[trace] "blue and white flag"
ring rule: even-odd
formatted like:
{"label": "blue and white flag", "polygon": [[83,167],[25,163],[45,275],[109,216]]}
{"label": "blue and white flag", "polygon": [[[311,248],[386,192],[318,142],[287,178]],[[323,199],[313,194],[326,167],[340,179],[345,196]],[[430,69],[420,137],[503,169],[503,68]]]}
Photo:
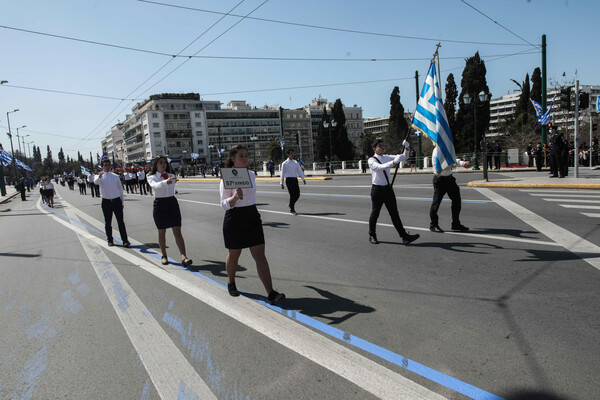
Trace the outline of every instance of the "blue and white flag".
{"label": "blue and white flag", "polygon": [[279,141],[281,148],[282,154],[284,151],[285,141],[283,137],[282,136],[279,140]]}
{"label": "blue and white flag", "polygon": [[9,154],[9,153],[2,149],[0,149],[0,159],[2,166],[7,166],[11,165],[12,161],[12,157]]}
{"label": "blue and white flag", "polygon": [[90,175],[90,173],[88,169],[82,166],[81,167],[81,174],[84,175]]}
{"label": "blue and white flag", "polygon": [[434,152],[435,157],[433,161],[433,165],[434,173],[438,176],[451,167],[456,163],[456,156],[452,137],[443,105],[440,86],[438,77],[436,73],[436,65],[432,61],[427,77],[423,86],[415,112],[412,127],[424,134],[437,146],[437,151]]}
{"label": "blue and white flag", "polygon": [[545,113],[544,113],[541,105],[537,102],[533,100],[531,100],[532,103],[536,113],[537,123],[537,124],[541,126],[546,125],[549,123],[550,116],[554,101],[556,97],[557,96],[554,96],[549,107],[547,109]]}
{"label": "blue and white flag", "polygon": [[15,159],[15,162],[18,167],[27,171],[32,171],[26,164],[21,161],[17,159]]}

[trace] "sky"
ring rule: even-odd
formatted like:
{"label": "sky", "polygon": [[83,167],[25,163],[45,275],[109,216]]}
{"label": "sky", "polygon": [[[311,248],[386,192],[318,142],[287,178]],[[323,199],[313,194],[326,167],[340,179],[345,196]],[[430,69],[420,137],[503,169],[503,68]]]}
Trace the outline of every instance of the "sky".
{"label": "sky", "polygon": [[[116,122],[123,121],[135,103],[158,93],[200,93],[202,99],[222,101],[224,108],[230,100],[245,100],[255,107],[278,105],[287,108],[301,108],[320,96],[333,103],[339,97],[346,106],[359,105],[363,110],[363,117],[388,117],[392,88],[398,85],[404,109],[414,112],[416,100],[415,70],[422,85],[437,43],[442,44],[439,50],[442,85],[452,72],[459,87],[465,59],[479,52],[487,67],[487,83],[494,99],[518,89],[512,79],[521,82],[541,64],[541,37],[547,35],[548,88],[577,80],[583,85],[599,85],[600,55],[595,37],[600,0],[368,0],[293,1],[287,0],[52,0],[0,0],[0,80],[9,82],[0,85],[0,131],[8,132],[7,111],[20,110],[9,115],[13,136],[17,127],[27,143],[41,147],[44,158],[49,145],[55,159],[60,148],[71,157],[101,152],[101,141]],[[1,134],[0,143],[10,150],[8,135]]]}

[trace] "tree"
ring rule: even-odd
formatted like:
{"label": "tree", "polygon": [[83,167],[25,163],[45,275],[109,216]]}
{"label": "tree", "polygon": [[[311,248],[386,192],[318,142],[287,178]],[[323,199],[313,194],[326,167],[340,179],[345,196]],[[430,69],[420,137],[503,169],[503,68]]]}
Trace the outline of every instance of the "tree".
{"label": "tree", "polygon": [[444,108],[448,121],[451,133],[454,134],[458,131],[457,127],[456,108],[456,101],[458,94],[457,87],[452,73],[450,73],[447,78],[447,81],[445,87],[445,91]]}
{"label": "tree", "polygon": [[341,99],[338,98],[335,102],[332,111],[332,119],[336,121],[336,126],[332,128],[332,136],[334,158],[336,155],[339,160],[350,160],[354,159],[354,147],[348,138],[348,134],[346,126],[346,119]]}
{"label": "tree", "polygon": [[50,147],[48,144],[47,149],[47,155],[43,162],[44,167],[49,170],[51,170],[53,167],[54,169],[54,163],[52,157],[52,153],[50,149]]}
{"label": "tree", "polygon": [[383,138],[386,148],[392,150],[399,149],[403,140],[407,135],[409,127],[405,117],[404,116],[404,108],[400,101],[399,87],[395,86],[390,96],[390,117],[388,129]]}
{"label": "tree", "polygon": [[268,142],[266,151],[270,158],[274,163],[280,163],[283,159],[283,152],[281,151],[281,147],[278,135],[270,138]]}
{"label": "tree", "polygon": [[521,86],[521,94],[517,103],[515,111],[515,122],[519,122],[521,124],[528,124],[528,122],[535,119],[535,111],[532,104],[530,100],[530,87],[529,76],[530,75],[526,74],[525,80]]}
{"label": "tree", "polygon": [[[542,84],[541,71],[539,67],[534,69],[531,79],[531,84],[530,99],[535,101],[541,104],[542,102]],[[541,134],[542,130],[541,126],[535,124],[535,131],[539,138],[537,141],[541,141]],[[535,116],[535,111],[533,111],[533,112]]]}
{"label": "tree", "polygon": [[64,168],[65,162],[65,156],[62,147],[61,147],[59,151],[58,156],[59,168]]}
{"label": "tree", "polygon": [[[490,94],[486,79],[486,69],[484,61],[481,59],[477,51],[474,56],[465,60],[466,64],[462,74],[461,85],[461,92],[459,96],[459,109],[457,115],[457,121],[459,125],[457,132],[453,132],[455,149],[457,153],[472,152],[474,148],[474,104],[476,101],[475,97],[482,91],[488,95],[488,101],[481,105],[477,105],[477,136],[479,140],[489,127],[490,113],[489,100]],[[463,98],[466,93],[473,98],[471,104],[465,105]]]}
{"label": "tree", "polygon": [[316,139],[315,148],[316,158],[319,160],[324,160],[329,157],[330,153],[329,138],[329,129],[324,128],[323,123],[325,122],[329,122],[330,120],[326,107],[324,107],[322,117],[317,130],[317,135]]}

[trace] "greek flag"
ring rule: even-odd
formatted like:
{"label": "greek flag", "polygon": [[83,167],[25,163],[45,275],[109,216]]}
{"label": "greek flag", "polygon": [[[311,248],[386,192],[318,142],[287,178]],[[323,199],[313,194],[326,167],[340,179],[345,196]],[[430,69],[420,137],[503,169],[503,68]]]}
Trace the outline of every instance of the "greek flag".
{"label": "greek flag", "polygon": [[531,101],[535,110],[538,125],[542,126],[543,125],[547,125],[549,121],[549,119],[554,101],[556,97],[557,96],[554,96],[549,107],[547,109],[545,113],[543,112],[542,107],[539,103],[531,99]]}
{"label": "greek flag", "polygon": [[432,61],[427,77],[423,86],[415,112],[412,127],[421,133],[425,134],[437,147],[437,151],[434,152],[435,157],[433,161],[433,165],[434,173],[438,176],[451,167],[456,163],[455,151],[452,137],[443,105],[439,80],[436,73],[436,65]]}
{"label": "greek flag", "polygon": [[81,174],[84,175],[90,175],[90,173],[88,169],[82,166],[81,167]]}
{"label": "greek flag", "polygon": [[15,162],[18,167],[27,171],[32,171],[28,166],[21,161],[17,159],[15,159]]}
{"label": "greek flag", "polygon": [[11,165],[12,161],[12,157],[4,150],[0,148],[0,159],[2,166],[7,166]]}
{"label": "greek flag", "polygon": [[283,137],[282,136],[279,140],[279,141],[281,148],[283,154],[284,151],[285,141]]}

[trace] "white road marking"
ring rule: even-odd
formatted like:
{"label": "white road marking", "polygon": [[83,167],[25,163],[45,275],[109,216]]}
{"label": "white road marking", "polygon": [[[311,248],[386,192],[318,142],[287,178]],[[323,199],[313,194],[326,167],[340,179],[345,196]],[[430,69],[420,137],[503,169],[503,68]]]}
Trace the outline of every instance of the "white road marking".
{"label": "white road marking", "polygon": [[599,200],[580,199],[576,198],[543,198],[543,200],[551,202],[569,202],[588,203],[592,203],[597,204]]}
{"label": "white road marking", "polygon": [[561,204],[559,205],[565,208],[582,209],[600,209],[600,206],[586,205],[578,205],[570,204],[572,205],[566,204]]}
{"label": "white road marking", "polygon": [[[45,213],[61,224],[75,231],[106,293],[151,379],[157,391],[162,399],[173,399],[177,398],[182,383],[199,398],[206,399],[216,399],[216,397],[189,363],[125,280],[101,248],[110,249],[106,242],[101,240],[85,231],[80,227],[66,222],[44,209],[38,200],[38,209]],[[77,221],[77,218],[67,205],[65,207],[66,214],[73,220]]]}
{"label": "white road marking", "polygon": [[[600,247],[549,221],[529,210],[489,189],[483,188],[477,188],[477,190],[520,219],[565,248],[580,257],[591,265],[600,270]],[[590,256],[590,254],[595,254],[598,256]]]}
{"label": "white road marking", "polygon": [[[178,268],[171,266],[164,269],[142,259],[137,254],[119,247],[108,247],[106,241],[93,236],[78,226],[64,221],[45,210],[39,204],[38,208],[63,225],[74,231],[85,240],[96,242],[96,247],[111,252],[224,314],[244,324],[278,343],[322,366],[382,399],[407,399],[442,400],[444,397],[375,362],[276,312],[268,312],[264,307],[250,299],[243,297],[233,299],[226,291],[219,287]],[[177,366],[171,371],[162,372],[178,373]],[[87,216],[86,220],[93,220],[92,216]],[[169,366],[160,370],[172,370]]]}
{"label": "white road marking", "polygon": [[580,213],[583,214],[585,216],[593,218],[600,218],[600,213]]}
{"label": "white road marking", "polygon": [[[481,239],[508,241],[548,246],[562,246],[554,242],[545,241],[533,239],[495,235],[490,235],[474,233],[468,233],[446,231],[445,234],[475,237]],[[308,215],[300,213],[299,215],[292,217],[289,212],[270,210],[259,208],[260,212],[276,214],[289,216],[293,218],[310,218],[349,223],[368,225],[368,221],[339,218],[324,216]],[[185,199],[177,199],[180,201],[193,203],[212,206],[221,206],[217,203],[211,203]],[[429,228],[425,228],[412,226],[404,226],[408,230],[424,231],[429,232]],[[378,226],[390,227],[393,228],[393,224],[382,223],[378,222]]]}
{"label": "white road marking", "polygon": [[567,193],[569,194],[557,193],[531,193],[529,194],[533,196],[548,197],[554,197],[575,198],[595,198],[600,199],[600,193],[595,194],[575,194]]}
{"label": "white road marking", "polygon": [[531,194],[536,193],[542,193],[563,194],[573,193],[576,194],[599,194],[598,190],[576,190],[554,189],[520,189],[519,191],[523,192],[527,192]]}

